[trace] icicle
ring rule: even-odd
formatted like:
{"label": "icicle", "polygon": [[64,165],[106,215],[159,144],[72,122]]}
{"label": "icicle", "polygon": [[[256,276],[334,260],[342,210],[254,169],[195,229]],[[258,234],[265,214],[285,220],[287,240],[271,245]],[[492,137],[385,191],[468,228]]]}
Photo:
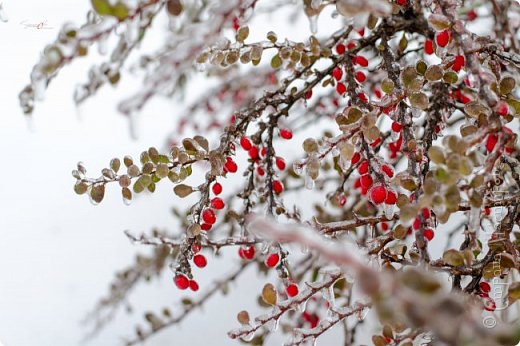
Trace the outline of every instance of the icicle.
{"label": "icicle", "polygon": [[387,219],[392,219],[395,213],[395,206],[391,204],[386,204],[386,202],[383,206],[383,211]]}
{"label": "icicle", "polygon": [[480,212],[480,208],[472,206],[469,215],[468,226],[470,231],[477,232],[480,227],[480,217],[481,213]]}
{"label": "icicle", "polygon": [[314,188],[315,183],[313,179],[308,175],[306,175],[305,178],[305,185],[306,189],[311,190]]}
{"label": "icicle", "polygon": [[8,17],[3,7],[3,3],[0,3],[0,21],[3,22],[8,22]]}
{"label": "icicle", "polygon": [[310,26],[310,30],[313,35],[314,35],[317,33],[318,29],[317,27],[318,15],[308,16]]}

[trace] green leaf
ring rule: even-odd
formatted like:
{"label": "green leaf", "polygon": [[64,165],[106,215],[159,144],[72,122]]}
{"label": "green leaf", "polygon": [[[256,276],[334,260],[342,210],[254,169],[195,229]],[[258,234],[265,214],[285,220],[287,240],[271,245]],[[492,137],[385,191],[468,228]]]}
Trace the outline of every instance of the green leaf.
{"label": "green leaf", "polygon": [[516,299],[520,299],[520,282],[515,282],[510,285],[508,289],[508,294],[510,298]]}
{"label": "green leaf", "polygon": [[128,7],[124,4],[120,2],[116,3],[112,8],[112,16],[116,17],[117,18],[121,21],[125,20],[129,15],[129,11]]}
{"label": "green leaf", "polygon": [[93,9],[100,15],[110,15],[112,12],[112,10],[108,0],[91,0]]}
{"label": "green leaf", "polygon": [[515,115],[519,115],[520,113],[520,101],[516,100],[517,99],[509,98],[511,99],[507,99],[506,101],[510,107],[511,106],[514,109],[515,113]]}
{"label": "green leaf", "polygon": [[280,68],[282,64],[282,60],[278,54],[274,56],[271,61],[271,67],[275,69],[276,69]]}

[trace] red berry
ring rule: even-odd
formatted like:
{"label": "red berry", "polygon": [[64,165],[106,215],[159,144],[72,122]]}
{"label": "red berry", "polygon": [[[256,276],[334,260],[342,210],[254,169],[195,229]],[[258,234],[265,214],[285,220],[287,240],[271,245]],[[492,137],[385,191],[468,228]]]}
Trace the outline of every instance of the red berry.
{"label": "red berry", "polygon": [[382,168],[381,168],[384,173],[390,178],[392,178],[394,176],[394,172],[392,168],[391,167],[387,165],[383,165]]}
{"label": "red berry", "polygon": [[347,89],[345,85],[346,84],[339,82],[341,83],[337,83],[336,87],[336,91],[337,91],[339,95],[343,95],[346,91]]}
{"label": "red berry", "polygon": [[249,149],[248,153],[250,157],[250,158],[254,160],[258,158],[259,154],[259,150],[257,146],[254,146]]}
{"label": "red berry", "polygon": [[401,6],[405,6],[407,4],[407,0],[396,0],[397,5]]}
{"label": "red berry", "polygon": [[490,283],[484,282],[480,282],[479,285],[481,291],[485,293],[486,293],[490,292],[491,288],[489,284]]}
{"label": "red berry", "polygon": [[478,16],[475,10],[471,9],[473,10],[468,11],[467,15],[467,19],[468,21],[472,21],[476,19]]}
{"label": "red berry", "polygon": [[345,205],[347,200],[345,195],[342,194],[337,196],[337,201],[339,204],[339,205],[343,206]]}
{"label": "red berry", "polygon": [[341,55],[345,53],[346,48],[344,44],[339,43],[339,44],[336,45],[336,52]]}
{"label": "red berry", "polygon": [[452,70],[456,71],[457,72],[461,70],[465,65],[465,58],[463,55],[459,55],[455,57],[455,60],[452,66]]}
{"label": "red berry", "polygon": [[424,47],[425,53],[429,55],[433,54],[434,52],[434,45],[433,40],[429,39],[428,38],[425,42]]}
{"label": "red berry", "polygon": [[365,32],[365,28],[363,27],[360,28],[356,30],[358,34],[362,37],[363,37]]}
{"label": "red berry", "polygon": [[216,221],[216,217],[215,212],[211,209],[207,208],[209,209],[204,209],[202,213],[202,218],[204,222],[211,225],[215,223]]}
{"label": "red berry", "polygon": [[361,157],[360,153],[358,152],[354,153],[354,154],[351,159],[351,164],[354,165],[358,163],[360,161]]}
{"label": "red berry", "polygon": [[383,138],[379,137],[371,143],[370,144],[371,147],[377,147],[382,141],[382,139]]}
{"label": "red berry", "polygon": [[347,48],[350,50],[354,49],[356,46],[356,45],[355,41],[351,41],[347,44]]}
{"label": "red berry", "polygon": [[333,77],[338,81],[342,79],[343,74],[342,70],[338,67],[335,67],[332,72]]}
{"label": "red berry", "polygon": [[367,103],[368,103],[368,99],[366,95],[367,94],[365,94],[361,92],[356,95],[361,99],[362,102]]}
{"label": "red berry", "polygon": [[391,190],[389,190],[388,189],[387,194],[385,201],[386,204],[391,205],[395,204],[397,200],[397,196],[395,192]]}
{"label": "red berry", "polygon": [[280,257],[278,253],[273,253],[268,256],[265,262],[265,265],[270,268],[272,268],[276,266],[278,264]]}
{"label": "red berry", "polygon": [[498,139],[497,135],[493,134],[489,134],[486,141],[486,148],[488,152],[492,152],[494,148],[498,141]]}
{"label": "red berry", "polygon": [[509,111],[507,103],[503,102],[500,102],[497,107],[496,111],[499,115],[504,116],[506,116],[509,112]]}
{"label": "red berry", "polygon": [[359,71],[355,73],[355,78],[359,83],[363,83],[366,79],[366,75],[363,72]]}
{"label": "red berry", "polygon": [[232,21],[232,26],[235,31],[238,31],[240,27],[239,20],[239,18],[238,17],[234,17]]}
{"label": "red berry", "polygon": [[486,216],[489,216],[491,211],[491,209],[489,207],[485,207],[484,212]]}
{"label": "red berry", "polygon": [[224,208],[225,207],[225,203],[224,202],[221,198],[217,197],[216,197],[212,199],[210,203],[212,208],[219,210]]}
{"label": "red berry", "polygon": [[494,300],[488,297],[484,299],[484,306],[485,310],[490,311],[495,311],[496,309],[496,304]]}
{"label": "red berry", "polygon": [[238,251],[239,255],[242,259],[248,260],[252,260],[254,258],[255,254],[255,250],[254,246],[249,246],[251,247],[240,247]]}
{"label": "red berry", "polygon": [[358,171],[360,174],[364,174],[368,173],[369,169],[369,164],[367,160],[362,161],[358,167]]}
{"label": "red berry", "polygon": [[434,237],[434,231],[432,229],[428,228],[424,230],[423,234],[425,238],[429,241],[431,241]]}
{"label": "red berry", "polygon": [[383,203],[385,200],[387,196],[387,191],[385,187],[381,185],[373,186],[370,192],[370,197],[373,203],[378,204]]}
{"label": "red berry", "polygon": [[189,285],[190,289],[195,292],[198,291],[199,287],[198,283],[194,280],[190,280]]}
{"label": "red berry", "polygon": [[360,177],[360,185],[362,188],[367,190],[372,186],[373,182],[371,175],[367,174],[365,174]]}
{"label": "red berry", "polygon": [[387,231],[389,227],[387,223],[386,222],[382,222],[381,224],[381,228],[383,231]]}
{"label": "red berry", "polygon": [[272,182],[272,186],[273,190],[276,194],[280,194],[282,193],[284,188],[282,183],[280,181],[276,180]]}
{"label": "red berry", "polygon": [[182,274],[179,274],[174,277],[174,282],[177,287],[182,290],[184,290],[188,288],[189,286],[189,280],[186,276]]}
{"label": "red berry", "polygon": [[229,157],[228,157],[224,166],[225,171],[228,172],[233,173],[237,172],[238,168],[237,164]]}
{"label": "red berry", "polygon": [[402,125],[400,123],[393,121],[395,122],[393,122],[391,127],[394,132],[400,132],[402,128]]}
{"label": "red berry", "polygon": [[212,224],[203,223],[202,225],[201,223],[201,230],[205,231],[209,231],[212,227]]}
{"label": "red berry", "polygon": [[423,208],[422,211],[423,218],[426,220],[430,218],[431,214],[430,211],[431,210],[427,208]]}
{"label": "red berry", "polygon": [[257,169],[257,173],[259,176],[263,176],[265,173],[262,167],[260,166],[258,166]]}
{"label": "red berry", "polygon": [[447,46],[450,40],[451,34],[449,30],[444,30],[437,34],[436,38],[436,42],[438,46],[443,47]]}
{"label": "red berry", "polygon": [[368,61],[365,57],[361,56],[355,56],[353,60],[353,63],[359,65],[363,67],[367,67],[368,65]]}
{"label": "red berry", "polygon": [[261,152],[260,150],[260,155],[263,157],[265,157],[267,153],[267,149],[266,147],[262,147]]}
{"label": "red berry", "polygon": [[293,297],[297,295],[298,295],[299,291],[298,286],[295,284],[291,283],[291,284],[287,286],[286,291],[286,292],[289,297]]}
{"label": "red berry", "polygon": [[204,268],[207,264],[207,261],[204,255],[200,254],[198,254],[193,257],[193,261],[196,266],[200,268]]}
{"label": "red berry", "polygon": [[222,191],[222,185],[220,183],[216,182],[212,187],[212,190],[215,195],[219,195]]}
{"label": "red berry", "polygon": [[202,245],[200,243],[196,242],[197,243],[193,243],[191,249],[193,253],[197,253],[201,251],[202,247]]}
{"label": "red berry", "polygon": [[419,229],[421,225],[421,221],[419,217],[416,217],[414,220],[413,224],[413,228],[416,230],[418,230]]}
{"label": "red berry", "polygon": [[312,98],[313,93],[312,90],[313,89],[309,89],[305,94],[305,99],[309,99]]}
{"label": "red berry", "polygon": [[275,163],[276,165],[279,170],[284,170],[286,166],[285,160],[284,159],[280,157],[276,157]]}
{"label": "red berry", "polygon": [[247,151],[251,149],[252,148],[252,144],[249,138],[245,136],[242,136],[240,140],[240,144],[243,149]]}
{"label": "red berry", "polygon": [[280,136],[284,139],[288,140],[292,138],[293,136],[292,131],[288,129],[280,129]]}

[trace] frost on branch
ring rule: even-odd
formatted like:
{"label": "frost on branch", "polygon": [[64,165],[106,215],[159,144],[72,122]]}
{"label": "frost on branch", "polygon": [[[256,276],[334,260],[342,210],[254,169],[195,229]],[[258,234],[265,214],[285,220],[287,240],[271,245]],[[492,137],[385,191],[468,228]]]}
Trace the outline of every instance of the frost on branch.
{"label": "frost on branch", "polygon": [[[97,332],[105,324],[141,280],[167,272],[183,297],[181,310],[144,313],[145,326],[138,327],[126,344],[134,345],[181,321],[219,292],[227,294],[230,282],[239,282],[246,266],[259,272],[256,294],[260,312],[256,318],[251,311],[237,311],[238,327],[228,335],[255,345],[268,343],[269,333],[284,332],[290,345],[314,342],[324,333],[343,333],[344,344],[368,344],[358,327],[365,316],[375,334],[370,336],[374,345],[410,345],[432,337],[435,344],[508,345],[517,344],[518,298],[520,176],[518,146],[520,95],[517,87],[520,59],[517,32],[520,25],[518,6],[511,1],[399,0],[339,1],[309,0],[279,4],[250,0],[188,2],[179,0],[126,2],[97,0],[83,27],[64,26],[57,41],[46,48],[42,58],[33,71],[31,84],[20,96],[24,110],[30,114],[35,101],[65,64],[86,53],[92,45],[111,52],[110,60],[91,69],[88,82],[79,88],[75,100],[80,103],[107,83],[122,84],[124,63],[146,37],[156,17],[165,14],[169,21],[165,46],[150,54],[143,54],[134,70],[144,70],[144,83],[137,93],[119,105],[119,111],[132,115],[158,94],[169,96],[185,87],[198,94],[184,107],[164,149],[148,148],[137,157],[113,158],[97,177],[89,177],[82,162],[73,172],[75,193],[87,195],[97,205],[116,184],[127,204],[138,194],[152,193],[170,182],[175,199],[176,232],[155,230],[152,234],[125,233],[133,243],[159,249],[150,256],[139,260],[117,277],[108,296],[101,301],[92,317]],[[240,264],[229,276],[213,278],[211,287],[199,287],[199,275],[212,275],[203,269],[225,251],[234,251]],[[286,16],[281,28],[260,32],[254,20],[266,20],[265,13]],[[296,26],[301,15],[310,31],[300,40],[293,39],[288,26]],[[487,329],[484,319],[499,320],[498,311],[504,311],[500,324]],[[507,294],[500,296],[492,288],[507,284]],[[191,75],[204,76],[209,83],[193,82]],[[324,16],[334,28],[316,25]],[[195,170],[205,173],[196,179]]]}

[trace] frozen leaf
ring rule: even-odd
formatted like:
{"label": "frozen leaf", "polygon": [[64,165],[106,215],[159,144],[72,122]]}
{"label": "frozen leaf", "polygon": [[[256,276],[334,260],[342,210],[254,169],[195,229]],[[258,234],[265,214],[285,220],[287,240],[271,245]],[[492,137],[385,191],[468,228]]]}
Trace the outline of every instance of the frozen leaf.
{"label": "frozen leaf", "polygon": [[100,15],[107,15],[111,14],[112,10],[108,0],[91,0],[93,9]]}
{"label": "frozen leaf", "polygon": [[443,255],[443,261],[449,265],[456,267],[456,266],[460,266],[464,265],[464,258],[462,254],[458,251],[454,249],[450,249],[450,250],[445,251]]}
{"label": "frozen leaf", "polygon": [[168,165],[164,163],[161,163],[157,165],[156,172],[157,177],[162,179],[163,178],[167,177],[169,173],[169,169]]}
{"label": "frozen leaf", "polygon": [[392,93],[394,89],[394,83],[391,79],[387,78],[381,82],[381,87],[384,92],[388,94]]}
{"label": "frozen leaf", "polygon": [[500,80],[499,89],[501,94],[504,95],[508,94],[512,92],[516,84],[516,82],[514,78],[509,76],[506,76]]}
{"label": "frozen leaf", "polygon": [[511,298],[516,299],[520,299],[520,282],[515,282],[511,284],[508,289],[508,296]]}
{"label": "frozen leaf", "polygon": [[380,335],[373,335],[372,337],[372,341],[374,345],[375,346],[386,346],[387,344],[385,337],[384,337]]}
{"label": "frozen leaf", "polygon": [[263,287],[262,294],[262,300],[267,304],[272,305],[276,305],[277,301],[277,294],[276,290],[272,284],[268,283]]}
{"label": "frozen leaf", "polygon": [[445,73],[444,72],[443,79],[446,83],[453,84],[457,83],[458,79],[458,74],[452,71],[449,71]]}
{"label": "frozen leaf", "polygon": [[280,58],[280,54],[279,56],[278,54],[274,56],[271,61],[271,67],[275,69],[277,69],[281,67],[282,63],[282,59]]}
{"label": "frozen leaf", "polygon": [[90,192],[90,196],[92,200],[96,203],[100,203],[103,200],[105,192],[105,186],[102,184],[97,184],[93,186]]}
{"label": "frozen leaf", "polygon": [[434,28],[438,31],[441,31],[447,29],[451,26],[451,22],[450,21],[446,16],[439,14],[433,14],[428,17],[428,21],[432,26]]}
{"label": "frozen leaf", "polygon": [[174,187],[174,193],[178,196],[182,198],[186,197],[192,193],[194,191],[192,187],[184,184],[180,184]]}
{"label": "frozen leaf", "polygon": [[117,173],[120,167],[121,163],[119,159],[117,158],[115,158],[111,160],[110,164],[110,168],[116,173]]}
{"label": "frozen leaf", "polygon": [[167,10],[170,15],[174,16],[178,16],[182,13],[183,9],[183,5],[181,1],[182,0],[168,0],[167,5]]}
{"label": "frozen leaf", "polygon": [[415,68],[410,66],[404,69],[401,74],[401,79],[403,83],[406,88],[410,88],[417,79],[417,72]]}
{"label": "frozen leaf", "polygon": [[82,182],[79,182],[75,184],[74,189],[75,193],[76,193],[79,195],[85,194],[86,193],[88,189],[88,185],[86,183]]}
{"label": "frozen leaf", "polygon": [[208,140],[204,137],[199,135],[196,135],[194,138],[194,139],[199,145],[202,148],[207,152],[209,151],[209,144]]}
{"label": "frozen leaf", "polygon": [[249,324],[250,320],[249,314],[247,311],[243,310],[244,311],[240,311],[237,315],[237,318],[238,322],[245,325]]}
{"label": "frozen leaf", "polygon": [[434,163],[438,164],[442,164],[445,162],[445,158],[444,153],[442,148],[437,146],[432,146],[428,151],[428,156]]}
{"label": "frozen leaf", "polygon": [[273,31],[269,31],[267,34],[267,39],[273,43],[276,43],[277,39],[277,35]]}
{"label": "frozen leaf", "polygon": [[131,190],[126,187],[122,188],[122,196],[125,202],[126,201],[131,201],[132,199],[132,194]]}
{"label": "frozen leaf", "polygon": [[127,6],[123,3],[122,2],[118,2],[112,7],[111,14],[119,20],[121,21],[126,19],[129,15],[129,10]]}
{"label": "frozen leaf", "polygon": [[428,67],[425,73],[425,78],[430,81],[435,81],[440,80],[443,76],[443,72],[442,68],[438,65],[432,65]]}
{"label": "frozen leaf", "polygon": [[249,35],[249,27],[247,26],[242,26],[237,32],[236,36],[236,40],[239,42],[244,42],[247,38]]}
{"label": "frozen leaf", "polygon": [[428,108],[428,98],[426,94],[421,92],[420,92],[410,95],[409,98],[410,102],[412,106],[419,109],[424,110]]}

